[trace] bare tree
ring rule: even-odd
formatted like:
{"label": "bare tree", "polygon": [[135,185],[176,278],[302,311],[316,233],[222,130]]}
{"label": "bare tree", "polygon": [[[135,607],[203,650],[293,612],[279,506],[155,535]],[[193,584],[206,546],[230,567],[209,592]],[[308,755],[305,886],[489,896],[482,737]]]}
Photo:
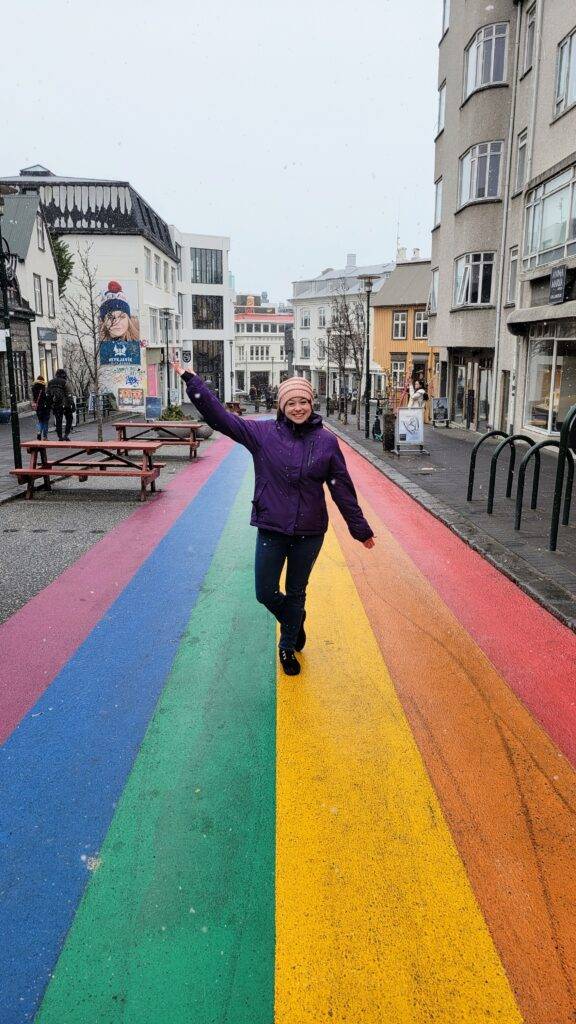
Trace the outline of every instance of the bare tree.
{"label": "bare tree", "polygon": [[[336,283],[336,290],[332,300],[332,325],[331,346],[337,345],[334,357],[338,365],[340,381],[343,380],[346,366],[353,361],[356,380],[357,394],[356,409],[357,425],[360,429],[360,396],[361,384],[364,371],[365,319],[365,308],[362,295],[352,291],[353,282],[346,278],[340,278]],[[344,422],[347,423],[347,397],[344,403]]]}
{"label": "bare tree", "polygon": [[78,255],[74,273],[69,281],[74,286],[61,298],[61,309],[60,332],[67,338],[67,344],[76,347],[76,357],[73,364],[82,365],[89,385],[94,394],[98,441],[103,439],[103,428],[102,405],[100,391],[100,355],[101,341],[98,328],[99,310],[99,302],[97,286],[97,268],[90,261],[91,246],[86,246]]}

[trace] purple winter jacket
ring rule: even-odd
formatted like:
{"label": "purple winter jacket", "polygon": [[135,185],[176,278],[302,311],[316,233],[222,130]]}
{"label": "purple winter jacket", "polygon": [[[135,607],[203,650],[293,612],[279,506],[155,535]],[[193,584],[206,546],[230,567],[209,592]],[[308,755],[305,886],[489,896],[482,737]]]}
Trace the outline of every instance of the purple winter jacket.
{"label": "purple winter jacket", "polygon": [[323,427],[322,418],[314,413],[305,424],[294,429],[289,420],[246,420],[226,410],[198,375],[184,371],[182,377],[186,383],[188,396],[210,426],[245,446],[253,457],[255,472],[255,486],[251,524],[262,529],[289,534],[311,535],[324,533],[329,525],[323,485],[327,483],[330,493],[346,522],[352,537],[362,542],[374,535],[359,506],[355,490],[335,435]]}

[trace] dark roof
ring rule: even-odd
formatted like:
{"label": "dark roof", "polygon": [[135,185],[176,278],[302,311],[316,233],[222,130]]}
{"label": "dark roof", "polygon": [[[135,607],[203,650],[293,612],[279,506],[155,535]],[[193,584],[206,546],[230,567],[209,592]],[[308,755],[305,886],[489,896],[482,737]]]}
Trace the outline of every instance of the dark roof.
{"label": "dark roof", "polygon": [[431,275],[430,271],[431,265],[431,260],[421,260],[397,264],[391,275],[372,296],[371,305],[377,307],[383,306],[414,305],[426,304],[429,297]]}
{"label": "dark roof", "polygon": [[36,193],[40,195],[44,215],[50,228],[56,235],[79,234],[142,235],[175,261],[176,256],[167,224],[127,181],[63,177],[48,172],[44,174],[40,165],[25,170],[15,177],[2,177],[0,182],[15,186],[24,194]]}
{"label": "dark roof", "polygon": [[9,195],[4,198],[4,214],[2,218],[2,233],[12,253],[18,256],[21,260],[25,260],[27,256],[38,210],[40,203],[39,195]]}

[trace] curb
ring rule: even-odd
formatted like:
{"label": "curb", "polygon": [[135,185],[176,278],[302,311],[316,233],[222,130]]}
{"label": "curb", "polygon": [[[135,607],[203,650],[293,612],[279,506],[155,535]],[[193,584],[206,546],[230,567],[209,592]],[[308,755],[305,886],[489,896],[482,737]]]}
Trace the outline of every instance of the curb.
{"label": "curb", "polygon": [[436,498],[394,468],[387,465],[357,442],[335,426],[324,421],[324,425],[432,515],[443,523],[463,541],[567,627],[576,633],[576,602],[570,593],[531,567],[527,563],[442,501]]}

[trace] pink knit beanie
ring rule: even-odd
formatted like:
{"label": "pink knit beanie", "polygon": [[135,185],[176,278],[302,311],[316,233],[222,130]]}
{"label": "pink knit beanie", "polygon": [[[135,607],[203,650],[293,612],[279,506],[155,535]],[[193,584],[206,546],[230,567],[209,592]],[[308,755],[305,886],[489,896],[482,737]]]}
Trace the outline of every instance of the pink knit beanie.
{"label": "pink knit beanie", "polygon": [[285,405],[290,398],[304,398],[309,401],[312,406],[313,402],[313,390],[311,385],[305,378],[296,376],[283,381],[279,388],[278,395],[278,404],[280,411],[284,412]]}

